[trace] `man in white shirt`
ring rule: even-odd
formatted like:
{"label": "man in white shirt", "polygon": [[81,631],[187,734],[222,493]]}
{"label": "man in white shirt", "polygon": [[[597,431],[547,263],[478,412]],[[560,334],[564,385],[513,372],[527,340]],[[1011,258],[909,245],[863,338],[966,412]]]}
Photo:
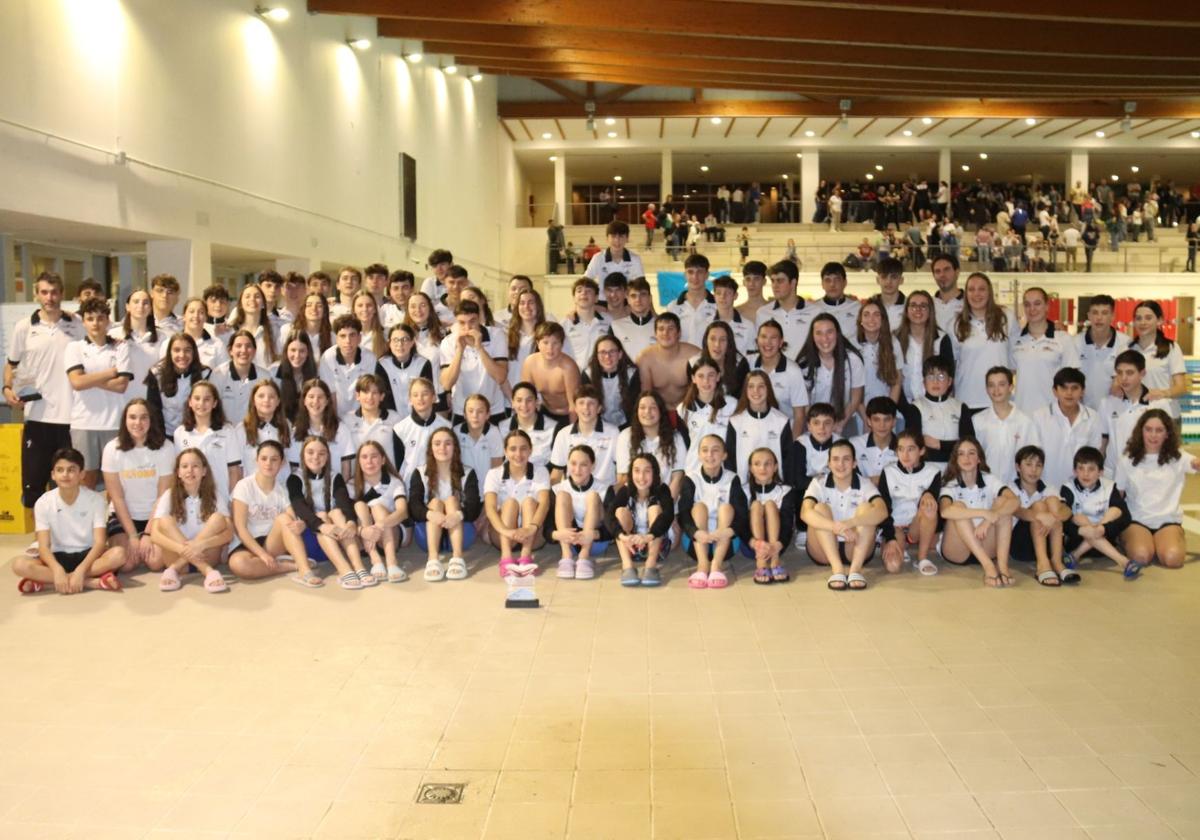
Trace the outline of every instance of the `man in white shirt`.
{"label": "man in white shirt", "polygon": [[827,312],[837,320],[843,335],[853,343],[857,343],[857,317],[862,303],[855,298],[844,294],[848,281],[844,266],[837,262],[828,262],[821,268],[821,282],[824,293],[824,297],[813,302],[811,309],[813,318],[822,312]]}
{"label": "man in white shirt", "polygon": [[590,361],[596,342],[601,336],[611,333],[612,321],[598,310],[597,306],[599,290],[595,281],[586,276],[575,281],[572,291],[575,305],[574,313],[564,318],[561,322],[566,336],[566,350],[574,359],[580,370],[585,371]]}
{"label": "man in white shirt", "polygon": [[935,319],[939,327],[946,333],[953,334],[953,323],[963,308],[963,291],[958,287],[959,271],[959,263],[956,257],[947,253],[940,253],[931,260],[931,270],[937,289],[934,299]]}
{"label": "man in white shirt", "polygon": [[331,324],[336,344],[323,353],[318,364],[318,377],[327,384],[335,398],[335,409],[340,416],[356,406],[355,387],[359,376],[374,373],[377,360],[373,353],[361,346],[361,323],[354,315],[342,315]]}
{"label": "man in white shirt", "polygon": [[1094,409],[1098,409],[1106,396],[1114,392],[1113,384],[1115,360],[1122,352],[1130,347],[1131,339],[1128,335],[1115,331],[1112,327],[1115,310],[1115,300],[1107,294],[1092,296],[1087,309],[1088,327],[1074,336],[1075,346],[1086,381],[1085,404]]}
{"label": "man in white shirt", "polygon": [[41,308],[29,317],[18,322],[11,332],[4,374],[4,398],[11,408],[24,410],[21,457],[23,504],[31,509],[46,489],[51,477],[51,457],[56,450],[71,446],[70,426],[72,413],[73,392],[65,371],[65,355],[68,344],[83,337],[84,331],[80,318],[62,311],[63,285],[60,275],[44,271],[35,282],[35,293]]}
{"label": "man in white shirt", "polygon": [[498,384],[507,380],[507,355],[503,346],[492,341],[490,330],[481,323],[482,315],[476,302],[468,300],[459,303],[455,316],[455,323],[440,345],[440,357],[443,362],[441,373],[441,385],[451,396],[451,408],[455,423],[464,420],[466,399],[474,394],[481,394],[488,399],[494,417],[503,413],[503,394]]}
{"label": "man in white shirt", "polygon": [[[616,273],[622,274],[630,281],[638,277],[643,277],[645,273],[640,256],[628,249],[629,227],[625,222],[614,220],[607,225],[606,232],[608,247],[592,256],[583,275],[600,285],[609,274]],[[601,287],[599,301],[606,301],[605,291]]]}
{"label": "man in white shirt", "polygon": [[444,249],[435,249],[428,255],[427,262],[433,274],[424,279],[420,290],[428,296],[433,301],[439,301],[446,292],[444,282],[448,271],[454,263],[451,251]]}
{"label": "man in white shirt", "polygon": [[768,321],[773,320],[779,323],[784,335],[782,354],[791,360],[795,360],[806,340],[811,322],[816,313],[810,308],[806,308],[805,301],[797,295],[798,271],[796,264],[788,260],[782,260],[769,268],[774,300],[757,311],[756,326],[760,327]]}
{"label": "man in white shirt", "polygon": [[713,290],[712,294],[716,304],[716,312],[713,320],[726,323],[733,332],[735,346],[738,352],[748,357],[757,352],[756,341],[756,325],[749,319],[743,317],[734,306],[739,287],[736,281],[728,275],[723,275],[713,279]]}
{"label": "man in white shirt", "polygon": [[681,327],[681,341],[701,347],[704,331],[716,316],[717,307],[715,297],[706,289],[710,264],[708,258],[702,254],[690,254],[684,262],[687,289],[667,309],[679,318]]}
{"label": "man in white shirt", "polygon": [[655,317],[649,284],[642,276],[631,281],[627,287],[627,300],[629,315],[613,321],[611,328],[612,334],[620,340],[627,358],[634,363],[645,349],[655,343]]}
{"label": "man in white shirt", "polygon": [[1063,368],[1054,377],[1055,402],[1036,411],[1032,417],[1038,439],[1035,444],[1040,445],[1047,455],[1042,477],[1047,486],[1059,486],[1072,480],[1074,454],[1083,446],[1092,446],[1100,450],[1102,442],[1103,424],[1099,413],[1083,404],[1085,382],[1083,373],[1077,368]]}

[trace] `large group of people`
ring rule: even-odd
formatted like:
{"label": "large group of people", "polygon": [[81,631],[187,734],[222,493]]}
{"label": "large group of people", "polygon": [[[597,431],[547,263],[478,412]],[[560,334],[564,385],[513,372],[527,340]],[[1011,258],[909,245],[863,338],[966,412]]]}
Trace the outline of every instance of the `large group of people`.
{"label": "large group of people", "polygon": [[1186,391],[1182,350],[1165,336],[1159,303],[1138,304],[1132,337],[1113,330],[1113,298],[1094,295],[1077,335],[1049,320],[1046,290],[1026,288],[1019,313],[1000,304],[986,272],[962,280],[955,254],[942,251],[930,260],[933,289],[904,292],[904,265],[891,256],[876,263],[879,292],[864,301],[847,296],[844,266],[825,264],[817,298],[800,296],[796,262],[745,262],[740,279],[712,277],[704,255],[687,256],[685,292],[657,311],[626,224],[616,221],[573,288],[569,312],[549,313],[529,277],[515,275],[497,309],[447,250],[433,251],[424,281],[378,264],[328,275],[263,272],[233,297],[219,285],[181,303],[176,278],[161,274],[130,294],[116,323],[98,283],[82,290],[77,311],[65,311],[61,278],[43,273],[34,284],[39,309],[12,328],[2,393],[23,414],[22,481],[38,539],[13,565],[22,593],[121,589],[121,577],[148,568],[169,593],[195,577],[208,592],[227,592],[231,580],[282,576],[311,589],[333,580],[349,590],[406,580],[405,558],[421,556],[427,582],[468,578],[467,550],[478,540],[494,547],[502,578],[528,568],[542,545],[558,545],[557,577],[590,580],[611,545],[622,586],[661,586],[663,567],[678,546],[689,588],[723,589],[739,555],[752,563],[755,584],[788,582],[802,554],[826,570],[830,590],[864,589],[864,567],[877,556],[886,573],[937,574],[939,557],[950,564],[979,563],[985,586],[1010,586],[1022,561],[1045,587],[1078,582],[1085,557],[1107,557],[1130,579],[1152,563],[1179,567],[1184,557],[1181,498],[1186,475],[1200,468],[1180,447],[1179,399]]}

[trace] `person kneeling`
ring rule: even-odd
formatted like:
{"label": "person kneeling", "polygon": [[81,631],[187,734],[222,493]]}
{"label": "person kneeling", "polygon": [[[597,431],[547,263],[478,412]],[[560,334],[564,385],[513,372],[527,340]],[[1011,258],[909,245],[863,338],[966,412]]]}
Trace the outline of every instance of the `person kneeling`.
{"label": "person kneeling", "polygon": [[887,508],[874,484],[857,473],[854,445],[845,438],[834,441],[828,452],[829,473],[812,481],[806,490],[800,516],[810,529],[806,548],[814,563],[830,566],[833,572],[827,580],[828,588],[838,591],[848,589],[860,590],[867,588],[867,581],[861,570],[874,553],[877,529],[887,517]]}
{"label": "person kneeling", "polygon": [[36,558],[23,554],[12,560],[11,567],[19,579],[18,590],[23,594],[33,594],[51,586],[60,594],[75,594],[89,588],[119,591],[122,587],[115,573],[125,562],[125,551],[121,546],[106,547],[107,505],[102,494],[82,486],[85,462],[83,454],[72,448],[56,450],[51,459],[51,477],[57,488],[42,495],[34,505],[34,514],[38,551]]}
{"label": "person kneeling", "polygon": [[1014,583],[1009,571],[1009,558],[1012,536],[1012,516],[1020,505],[1016,495],[989,471],[981,446],[975,439],[967,437],[955,443],[943,476],[939,502],[941,517],[947,522],[940,552],[948,562],[963,565],[973,556],[984,569],[984,583],[991,587],[1004,587]]}
{"label": "person kneeling", "polygon": [[715,434],[707,434],[701,439],[699,447],[699,469],[685,473],[678,504],[679,524],[685,536],[683,542],[684,550],[691,553],[696,562],[696,570],[689,578],[689,587],[697,589],[726,587],[729,581],[722,568],[738,537],[746,533],[748,507],[743,487],[735,472],[724,469],[725,445],[723,438]]}
{"label": "person kneeling", "polygon": [[594,450],[586,444],[579,444],[570,449],[567,460],[567,476],[552,488],[556,499],[554,520],[557,527],[548,537],[560,544],[563,553],[558,565],[557,577],[567,579],[592,579],[594,575],[593,553],[602,554],[612,540],[603,527],[604,501],[612,491],[610,486],[596,480],[592,474],[595,458]]}

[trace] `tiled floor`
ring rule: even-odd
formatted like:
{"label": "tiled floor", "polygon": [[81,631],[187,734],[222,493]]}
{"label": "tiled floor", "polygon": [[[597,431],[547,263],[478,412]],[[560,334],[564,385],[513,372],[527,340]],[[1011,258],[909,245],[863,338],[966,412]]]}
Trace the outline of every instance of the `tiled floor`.
{"label": "tiled floor", "polygon": [[[10,577],[0,589],[0,658],[0,837],[7,838],[545,838],[1005,838],[1200,838],[1200,610],[1200,564],[1126,583],[1109,563],[1087,570],[1082,587],[1051,592],[1023,575],[1014,591],[985,591],[976,571],[951,569],[933,579],[868,572],[872,587],[863,593],[831,593],[816,568],[791,556],[797,576],[789,585],[754,587],[744,570],[727,591],[690,591],[678,573],[660,591],[623,590],[611,565],[593,582],[538,579],[541,610],[507,610],[491,558],[465,582],[407,583],[360,592],[303,590],[283,580],[234,585],[230,594],[210,597],[192,582],[175,595],[159,594],[152,576],[142,575],[122,594],[19,597]],[[466,783],[462,805],[414,804],[419,786],[432,782]],[[5,537],[1,557],[25,544]]]}

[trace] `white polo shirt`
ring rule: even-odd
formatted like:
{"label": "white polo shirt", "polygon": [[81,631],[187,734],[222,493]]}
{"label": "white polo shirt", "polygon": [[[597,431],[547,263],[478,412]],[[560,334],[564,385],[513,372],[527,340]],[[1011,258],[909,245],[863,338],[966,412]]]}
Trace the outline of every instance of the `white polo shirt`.
{"label": "white polo shirt", "polygon": [[[280,435],[278,429],[270,423],[259,424],[257,441],[253,443],[248,441],[244,423],[240,422],[233,425],[230,435],[232,442],[232,456],[242,469],[242,475],[246,477],[254,475],[257,469],[256,462],[258,445],[267,440],[279,441]],[[284,486],[292,471],[286,453],[276,480],[277,484]],[[336,473],[339,464],[335,459],[335,454],[331,451],[330,470]],[[293,440],[294,434],[289,433],[289,438]]]}
{"label": "white polo shirt", "polygon": [[[285,485],[278,483],[274,484],[270,492],[264,493],[258,485],[253,475],[240,480],[234,488],[231,499],[247,505],[247,529],[253,538],[261,538],[269,534],[277,517],[285,512],[291,504]],[[234,528],[235,534],[231,545],[231,549],[242,544]]]}
{"label": "white polo shirt", "polygon": [[[545,416],[540,410],[532,427],[522,429],[530,438],[532,446],[532,453],[529,461],[537,466],[549,468],[554,441],[559,431],[567,427],[566,423],[559,424]],[[521,428],[515,415],[504,423],[502,430],[502,439],[511,430]],[[482,473],[486,478],[486,472]]]}
{"label": "white polo shirt", "polygon": [[[504,407],[504,395],[499,382],[490,375],[484,366],[480,354],[487,353],[494,361],[507,362],[506,344],[499,331],[480,325],[482,348],[464,347],[458,377],[451,389],[451,408],[453,415],[463,416],[467,398],[475,393],[482,394],[489,402],[492,413],[501,413]],[[450,366],[457,351],[458,333],[456,324],[445,337],[440,346],[441,374]]]}
{"label": "white polo shirt", "polygon": [[212,371],[209,380],[216,387],[222,403],[226,419],[232,423],[237,423],[245,417],[249,406],[251,389],[261,380],[268,379],[275,381],[266,369],[253,363],[246,378],[239,376],[231,360],[220,365]]}
{"label": "white polo shirt", "polygon": [[628,281],[645,276],[644,266],[639,255],[626,248],[619,254],[614,254],[611,249],[606,248],[593,255],[584,272],[585,276],[594,280],[600,287],[600,300],[606,300],[603,281],[610,274],[622,274]]}
{"label": "white polo shirt", "polygon": [[347,430],[349,448],[356,453],[363,443],[369,440],[374,441],[382,446],[390,463],[393,457],[394,428],[400,417],[399,412],[380,409],[380,416],[373,421],[368,421],[363,417],[361,408],[341,416],[341,427]]}
{"label": "white polo shirt", "polygon": [[[1171,341],[1170,350],[1165,357],[1159,358],[1154,344],[1149,348],[1145,348],[1133,341],[1131,348],[1140,351],[1145,359],[1145,376],[1142,383],[1153,391],[1171,388],[1171,379],[1174,375],[1187,373],[1183,355],[1178,344]],[[1169,400],[1171,418],[1182,417],[1178,399]]]}
{"label": "white polo shirt", "polygon": [[792,417],[775,408],[770,408],[765,412],[756,412],[748,407],[744,412],[732,414],[728,422],[727,441],[727,455],[733,459],[739,479],[745,484],[749,482],[749,468],[750,458],[755,449],[764,448],[772,450],[781,476],[784,471],[784,452],[790,457],[794,434],[790,425]]}
{"label": "white polo shirt", "polygon": [[689,302],[686,291],[667,307],[667,311],[671,312],[679,318],[681,326],[680,341],[702,347],[703,335],[708,326],[716,317],[717,309],[715,299],[711,292],[706,291],[705,298],[697,307]]}
{"label": "white polo shirt", "polygon": [[851,296],[844,296],[839,299],[833,299],[826,297],[815,299],[810,305],[814,316],[823,312],[830,314],[837,320],[843,335],[852,342],[857,332],[857,317],[862,305],[861,301]]}
{"label": "white polo shirt", "polygon": [[[804,458],[803,475],[810,478],[819,476],[827,470],[828,464],[829,451],[836,438],[831,436],[829,440],[824,442],[819,442],[813,439],[810,433],[806,432],[796,440],[800,452]],[[798,464],[797,466],[797,478],[801,476]]]}
{"label": "white polo shirt", "polygon": [[11,334],[7,356],[9,363],[16,368],[13,383],[14,391],[32,387],[41,394],[42,399],[27,403],[24,409],[25,420],[46,423],[71,424],[74,392],[65,373],[65,356],[68,343],[85,337],[85,331],[81,319],[66,312],[53,324],[43,321],[40,310],[33,312],[29,318],[18,321]]}
{"label": "white polo shirt", "polygon": [[119,439],[112,439],[104,446],[101,461],[101,473],[115,473],[118,477],[128,511],[132,519],[140,521],[149,520],[159,494],[158,483],[161,478],[173,476],[176,451],[174,444],[166,440],[159,449],[153,450],[143,445],[124,451],[118,448]]}
{"label": "white polo shirt", "polygon": [[1111,477],[1115,472],[1117,461],[1123,453],[1138,420],[1143,413],[1152,408],[1158,408],[1169,412],[1169,400],[1146,400],[1147,389],[1143,383],[1143,393],[1139,400],[1132,401],[1123,396],[1105,396],[1098,413],[1101,419],[1103,437],[1107,438],[1105,473]]}
{"label": "white polo shirt", "polygon": [[595,455],[593,475],[598,481],[608,484],[615,482],[616,470],[616,454],[619,431],[614,425],[605,423],[602,419],[597,419],[595,429],[590,433],[581,433],[578,423],[563,427],[555,437],[550,460],[550,469],[565,470],[570,451],[574,447],[581,444],[591,447]]}
{"label": "white polo shirt", "polygon": [[[611,333],[612,320],[597,310],[591,321],[584,322],[575,314],[560,321],[566,335],[565,349],[574,359],[582,372],[590,362],[597,339]],[[506,352],[502,357],[507,358]]]}
{"label": "white polo shirt", "polygon": [[[806,500],[810,499],[819,504],[827,504],[835,521],[842,521],[852,518],[859,506],[881,496],[875,484],[855,472],[851,478],[850,485],[845,489],[838,488],[832,472],[823,478],[810,482],[803,496]],[[844,537],[838,536],[838,542],[844,542]]]}
{"label": "white polo shirt", "polygon": [[553,486],[552,490],[556,497],[560,492],[570,495],[575,525],[581,526],[586,515],[588,494],[596,492],[602,504],[611,486],[597,480],[593,475],[585,485],[578,486],[568,477]]}
{"label": "white polo shirt", "polygon": [[[810,403],[808,390],[803,371],[797,363],[781,355],[778,363],[772,368],[767,370],[775,396],[781,410],[790,419],[794,418],[793,408],[798,407],[807,407]],[[750,367],[755,370],[762,370],[762,359],[756,353]]]}
{"label": "white polo shirt", "polygon": [[[202,511],[201,500],[198,496],[186,496],[184,502],[185,519],[181,522],[175,520],[171,513],[171,492],[167,491],[159,498],[154,511],[154,518],[173,518],[186,540],[192,540],[201,532],[205,523],[201,516]],[[217,493],[215,513],[230,517],[228,498]]]}
{"label": "white polo shirt", "polygon": [[1051,486],[1058,486],[1070,480],[1073,475],[1073,461],[1075,453],[1083,446],[1091,446],[1100,449],[1103,431],[1101,415],[1085,405],[1080,405],[1079,414],[1073,424],[1062,414],[1057,401],[1033,413],[1032,418],[1038,445],[1044,450],[1046,459],[1042,477]]}
{"label": "white polo shirt", "polygon": [[630,315],[613,321],[611,325],[612,334],[620,341],[624,350],[626,357],[635,362],[643,350],[656,343],[655,330],[655,316],[652,312],[642,316]]}
{"label": "white polo shirt", "polygon": [[738,352],[744,356],[749,357],[758,353],[756,342],[757,330],[756,324],[745,318],[734,308],[732,321],[718,317],[714,317],[713,321],[720,321],[727,324],[733,332],[735,345]]}
{"label": "white polo shirt", "polygon": [[106,500],[102,494],[81,486],[75,502],[69,505],[63,500],[57,487],[41,495],[34,506],[35,531],[50,531],[50,547],[52,552],[67,552],[76,553],[90,550],[95,541],[95,528],[106,528],[108,514]]}
{"label": "white polo shirt", "polygon": [[1008,417],[1001,419],[992,406],[985,409],[972,415],[970,421],[974,435],[983,448],[987,463],[992,473],[1006,485],[1016,478],[1015,453],[1025,445],[1039,445],[1039,439],[1031,417],[1014,405]]}
{"label": "white polo shirt", "polygon": [[877,294],[874,298],[886,311],[889,322],[890,329],[894,337],[901,323],[906,304],[906,297],[903,292],[897,292],[898,297],[896,303],[890,305],[882,303],[882,299]]}
{"label": "white polo shirt", "polygon": [[403,480],[407,482],[416,465],[426,463],[428,452],[428,442],[433,433],[441,428],[451,428],[451,424],[443,417],[435,412],[431,412],[430,417],[424,421],[411,412],[408,416],[398,421],[393,428],[394,437],[400,442],[402,459],[400,464],[395,465]]}
{"label": "white polo shirt", "polygon": [[180,452],[189,448],[199,449],[205,456],[217,487],[219,495],[228,497],[230,492],[228,468],[235,465],[241,466],[241,451],[235,446],[233,425],[227,424],[222,429],[208,428],[202,432],[198,430],[188,431],[182,424],[174,430],[175,451]]}
{"label": "white polo shirt", "polygon": [[465,422],[455,425],[455,432],[460,442],[461,459],[464,466],[473,469],[477,475],[486,475],[492,468],[492,458],[503,458],[503,439],[499,428],[491,423],[486,423],[478,440],[470,436]]}
{"label": "white polo shirt", "polygon": [[[409,389],[414,378],[426,378],[433,384],[435,394],[441,393],[440,380],[440,369],[423,354],[414,350],[406,362],[399,361],[390,353],[378,358],[375,373],[386,382],[397,416],[405,416],[410,412],[409,399]],[[356,406],[345,406],[341,408],[343,415],[356,410]]]}
{"label": "white polo shirt", "polygon": [[1100,345],[1093,343],[1089,328],[1073,337],[1076,353],[1079,358],[1079,367],[1084,372],[1087,384],[1084,397],[1085,404],[1099,410],[1105,397],[1109,395],[1115,372],[1115,359],[1120,353],[1129,348],[1132,339],[1127,335],[1113,330],[1107,343]]}
{"label": "white polo shirt", "polygon": [[[1054,401],[1053,386],[1053,376],[1064,367],[1079,367],[1080,361],[1073,337],[1062,330],[1056,330],[1053,322],[1048,322],[1045,334],[1038,338],[1030,334],[1027,327],[1023,328],[1013,343],[1012,354],[1016,377],[1014,403],[1026,413],[1030,413]],[[1085,392],[1092,388],[1089,380]]]}
{"label": "white polo shirt", "polygon": [[894,433],[887,446],[880,447],[875,443],[872,433],[867,433],[850,439],[855,448],[858,471],[869,478],[878,478],[887,466],[897,463],[896,445],[897,441]]}
{"label": "white polo shirt", "polygon": [[616,450],[616,474],[629,474],[634,455],[642,452],[653,455],[659,465],[661,482],[669,484],[673,473],[684,470],[687,451],[687,446],[679,432],[674,432],[674,458],[669,460],[660,448],[658,437],[643,439],[639,453],[632,453],[631,448],[632,427],[625,427],[618,435]]}
{"label": "white polo shirt", "polygon": [[1195,472],[1192,468],[1192,456],[1184,452],[1182,457],[1165,465],[1158,465],[1158,455],[1146,455],[1138,465],[1134,465],[1127,455],[1119,457],[1115,479],[1116,486],[1124,492],[1132,520],[1150,529],[1156,529],[1168,524],[1181,523],[1183,514],[1181,503],[1182,494],[1187,475]]}
{"label": "white polo shirt", "polygon": [[[949,499],[953,502],[960,502],[970,509],[979,510],[991,510],[1001,492],[1009,488],[991,473],[979,472],[976,481],[970,485],[964,484],[962,478],[942,483],[939,499]],[[971,520],[976,526],[983,521],[982,517],[975,517]]]}
{"label": "white polo shirt", "polygon": [[[115,368],[120,376],[133,379],[128,343],[106,337],[105,343],[98,345],[87,337],[69,343],[64,352],[65,374],[76,370],[88,375]],[[127,399],[123,393],[118,393],[97,386],[74,391],[71,415],[72,429],[114,431],[120,427],[122,411]]]}
{"label": "white polo shirt", "polygon": [[[193,339],[197,349],[197,354],[203,366],[213,369],[224,363],[229,362],[230,358],[226,344],[222,339],[214,336],[207,328],[200,340]],[[160,340],[156,346],[159,359],[166,358],[169,339],[174,333],[164,331],[159,324],[158,329]],[[254,362],[258,362],[257,355]]]}
{"label": "white polo shirt", "polygon": [[[341,469],[344,461],[353,459],[357,453],[353,446],[350,431],[347,426],[339,421],[337,431],[331,440],[323,431],[311,427],[305,437],[319,437],[326,441],[329,449],[331,470],[338,473]],[[285,460],[295,471],[299,471],[301,450],[303,442],[299,435],[293,433],[291,443],[287,448]],[[306,411],[301,405],[300,412]]]}
{"label": "white polo shirt", "polygon": [[513,499],[519,503],[530,497],[534,497],[542,491],[549,491],[551,486],[549,474],[545,468],[528,463],[524,475],[512,476],[511,465],[507,461],[499,467],[490,469],[486,474],[483,490],[484,495],[495,492],[500,503]]}
{"label": "white polo shirt", "polygon": [[756,332],[765,322],[773,320],[779,323],[783,331],[784,345],[780,353],[792,361],[797,357],[807,338],[812,320],[818,312],[811,306],[807,306],[802,298],[798,298],[795,308],[788,310],[783,308],[777,300],[761,306],[756,315]]}
{"label": "white polo shirt", "polygon": [[685,471],[691,475],[700,470],[699,450],[702,439],[710,434],[718,437],[725,442],[729,421],[736,407],[736,401],[727,395],[722,407],[714,411],[711,405],[696,402],[691,407],[680,403],[677,407],[677,416],[682,423],[688,439],[688,449],[685,461]]}
{"label": "white polo shirt", "polygon": [[336,345],[321,354],[318,370],[318,377],[328,385],[335,399],[335,409],[341,414],[353,409],[357,404],[354,396],[357,379],[362,375],[375,373],[377,360],[374,354],[360,345],[353,360],[346,360]]}
{"label": "white polo shirt", "polygon": [[1014,314],[1006,308],[1007,335],[1005,339],[993,341],[987,337],[985,321],[972,317],[968,338],[960,343],[955,332],[950,332],[956,362],[955,381],[955,393],[965,406],[978,409],[990,406],[990,401],[986,389],[986,372],[994,366],[1013,368],[1012,346],[1019,332],[1019,327]]}
{"label": "white polo shirt", "polygon": [[145,379],[153,366],[161,357],[161,348],[165,347],[167,336],[164,332],[157,331],[158,341],[151,341],[149,331],[145,331],[141,335],[133,334],[126,339],[123,324],[114,324],[107,333],[115,339],[122,340],[128,345],[129,361],[132,378],[123,395],[125,404],[136,398],[145,398],[147,391]]}
{"label": "white polo shirt", "polygon": [[[816,370],[810,380],[812,384],[809,393],[809,401],[814,404],[820,402],[833,403],[832,395],[834,370],[818,363]],[[847,369],[843,385],[843,405],[849,405],[852,388],[865,388],[865,373],[863,361],[859,354],[851,351],[847,357]],[[801,372],[807,376],[808,372],[805,366],[800,366]]]}
{"label": "white polo shirt", "polygon": [[940,489],[942,471],[936,465],[923,463],[915,470],[910,471],[897,462],[884,467],[879,484],[881,494],[888,505],[892,524],[904,527],[911,524],[917,513],[921,497],[928,492],[937,497]]}
{"label": "white polo shirt", "polygon": [[[880,347],[878,341],[864,341],[859,347],[862,358],[862,363],[864,374],[864,392],[863,401],[864,407],[872,399],[880,396],[891,397],[891,387],[880,378],[879,367],[879,355]],[[899,382],[903,382],[905,366],[898,339],[893,335],[891,339],[896,370]]]}
{"label": "white polo shirt", "polygon": [[965,298],[963,289],[959,289],[957,296],[948,302],[944,302],[939,294],[934,293],[934,317],[937,324],[943,332],[952,333],[954,322],[962,310]]}
{"label": "white polo shirt", "polygon": [[[1055,496],[1054,490],[1041,480],[1037,481],[1033,492],[1026,491],[1018,478],[1007,484],[1008,488],[1017,496],[1021,509],[1028,509],[1038,502]],[[1018,520],[1014,515],[1013,520],[1015,526]]]}
{"label": "white polo shirt", "polygon": [[1072,515],[1083,515],[1093,523],[1098,523],[1112,506],[1121,508],[1124,504],[1113,479],[1102,477],[1091,487],[1085,487],[1075,478],[1060,487],[1059,496],[1071,511]]}

